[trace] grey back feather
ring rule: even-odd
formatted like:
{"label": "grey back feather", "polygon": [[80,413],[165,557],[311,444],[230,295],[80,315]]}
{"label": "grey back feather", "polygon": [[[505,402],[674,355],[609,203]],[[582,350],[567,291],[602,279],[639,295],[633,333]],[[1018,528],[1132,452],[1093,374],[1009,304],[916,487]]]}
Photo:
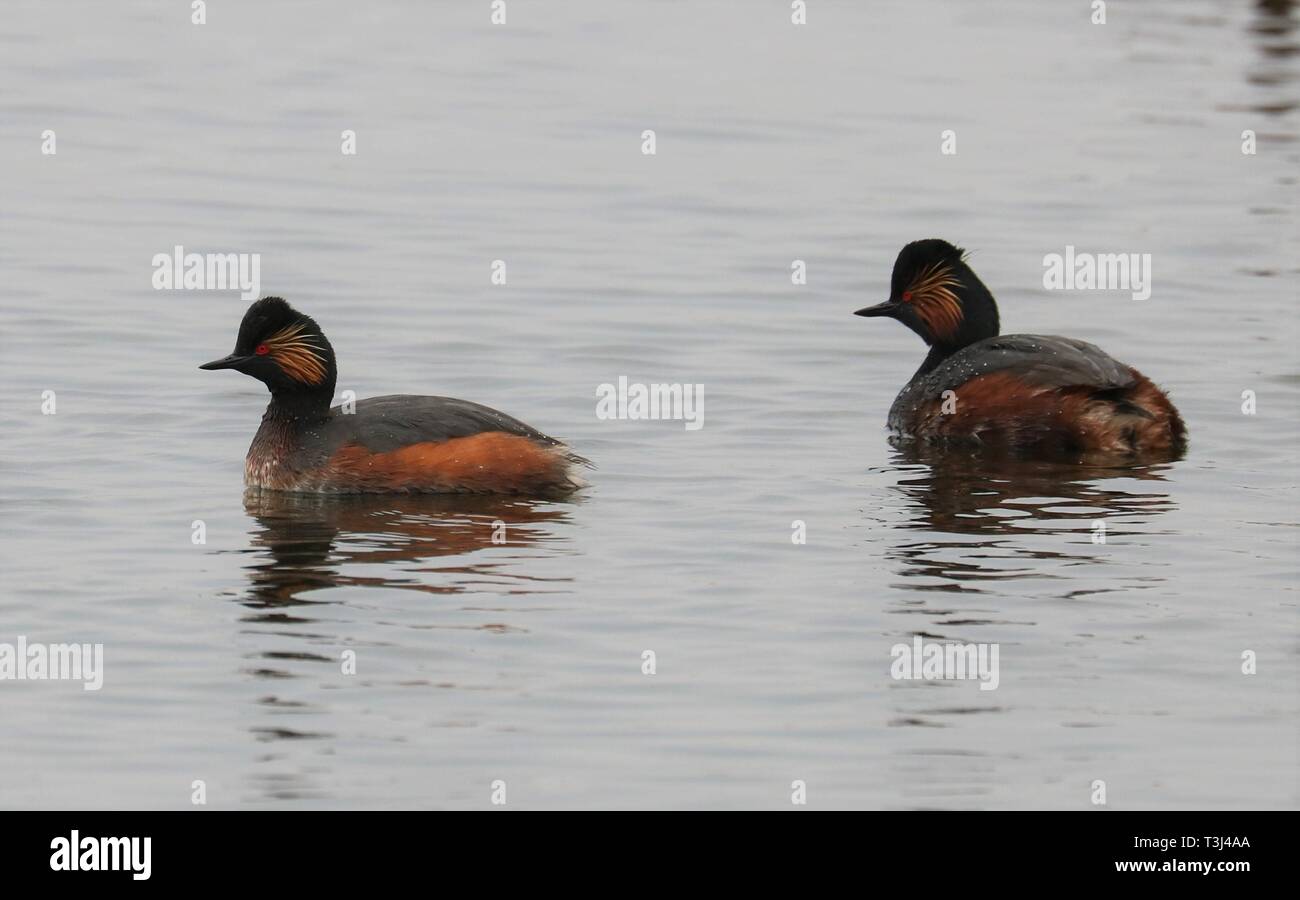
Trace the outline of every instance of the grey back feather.
{"label": "grey back feather", "polygon": [[1131,387],[1136,382],[1129,368],[1111,357],[1093,344],[1062,336],[1014,334],[997,336],[971,344],[944,360],[938,367],[923,378],[925,394],[932,396],[955,388],[980,375],[1010,370],[1029,384],[1055,388],[1080,387],[1109,390]]}
{"label": "grey back feather", "polygon": [[355,442],[376,453],[389,452],[411,444],[437,442],[489,432],[502,432],[528,438],[544,446],[559,446],[560,442],[510,416],[477,403],[445,397],[402,395],[388,395],[356,401],[354,413],[344,414],[341,407],[332,408],[327,433],[333,447]]}

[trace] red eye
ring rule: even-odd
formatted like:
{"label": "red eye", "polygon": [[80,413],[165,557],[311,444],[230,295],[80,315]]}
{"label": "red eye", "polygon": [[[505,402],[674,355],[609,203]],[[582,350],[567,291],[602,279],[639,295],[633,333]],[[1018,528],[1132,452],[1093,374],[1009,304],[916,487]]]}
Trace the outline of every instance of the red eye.
{"label": "red eye", "polygon": [[[912,293],[909,291],[905,291],[902,295],[902,299],[907,302],[910,302],[912,298]],[[261,347],[258,351],[260,352]]]}
{"label": "red eye", "polygon": [[265,355],[269,353],[269,347],[265,344],[259,344],[255,350],[255,355]]}

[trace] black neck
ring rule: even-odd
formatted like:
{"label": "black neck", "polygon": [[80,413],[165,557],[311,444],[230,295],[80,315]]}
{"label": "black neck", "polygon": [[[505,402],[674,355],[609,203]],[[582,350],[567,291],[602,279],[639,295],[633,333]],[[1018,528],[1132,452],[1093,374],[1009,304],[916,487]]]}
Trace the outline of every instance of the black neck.
{"label": "black neck", "polygon": [[263,418],[298,423],[311,423],[328,418],[333,391],[328,390],[298,390],[273,392],[271,401]]}
{"label": "black neck", "polygon": [[930,372],[951,355],[978,341],[997,336],[1000,331],[995,309],[990,320],[986,318],[981,323],[964,322],[956,341],[941,343],[931,343],[929,351],[915,377],[920,377]]}
{"label": "black neck", "polygon": [[931,345],[930,350],[920,367],[914,375],[913,380],[921,377],[932,371],[945,359],[958,349],[947,345]]}

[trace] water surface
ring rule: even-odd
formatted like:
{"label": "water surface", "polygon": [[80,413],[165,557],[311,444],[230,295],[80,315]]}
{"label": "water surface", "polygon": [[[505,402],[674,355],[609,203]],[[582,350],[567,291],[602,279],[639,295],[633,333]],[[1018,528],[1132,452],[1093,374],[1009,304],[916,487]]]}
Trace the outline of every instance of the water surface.
{"label": "water surface", "polygon": [[[213,3],[202,27],[177,3],[19,3],[0,22],[0,233],[4,459],[0,640],[102,641],[108,667],[99,693],[68,683],[1,683],[0,806],[189,808],[193,781],[205,781],[209,808],[488,807],[493,781],[507,782],[509,807],[787,807],[797,779],[815,808],[1091,808],[1092,782],[1106,781],[1108,808],[1294,807],[1297,803],[1297,148],[1296,13],[1289,3],[1111,3],[1108,24],[1090,25],[1087,4],[815,3],[801,28],[782,4],[509,3],[509,25],[489,26],[487,4]],[[319,320],[340,356],[340,391],[445,394],[490,404],[566,440],[597,463],[589,489],[567,501],[244,497],[241,462],[266,400],[260,383],[196,366],[230,350],[245,303],[235,292],[154,292],[150,259],[180,243],[189,251],[261,253],[263,293],[281,294]],[[1185,459],[1126,469],[905,454],[885,441],[884,415],[924,349],[903,327],[849,313],[884,298],[893,257],[906,241],[938,235],[968,248],[1010,331],[1067,334],[1100,344],[1171,391],[1193,439]],[[889,648],[914,637],[1000,645],[1000,687],[892,680]],[[1065,248],[1153,254],[1154,293],[1044,291],[1042,258]],[[705,385],[705,426],[596,419],[595,390],[618,379]],[[39,154],[43,130],[57,132],[57,156]],[[489,283],[494,259],[508,262],[508,284]],[[340,154],[342,130],[357,132],[357,155]],[[957,155],[939,154],[942,131],[956,131]],[[790,284],[794,259],[807,262],[808,284]],[[656,130],[657,155],[641,154],[643,130]],[[1258,153],[1240,153],[1244,129],[1257,132]],[[1258,655],[1258,675],[1240,674],[1245,650]],[[45,390],[56,391],[57,414],[40,414]]]}

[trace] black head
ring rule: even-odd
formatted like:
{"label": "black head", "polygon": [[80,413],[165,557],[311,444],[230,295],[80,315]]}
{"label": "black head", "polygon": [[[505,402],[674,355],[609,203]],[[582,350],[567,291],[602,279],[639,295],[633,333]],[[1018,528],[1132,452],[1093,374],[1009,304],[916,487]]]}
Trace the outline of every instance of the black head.
{"label": "black head", "polygon": [[965,262],[965,251],[940,238],[910,242],[900,252],[894,265],[889,299],[882,303],[856,311],[856,315],[893,317],[909,327],[932,346],[951,352],[979,340],[997,335],[1000,327],[996,303],[988,290]]}
{"label": "black head", "polygon": [[254,302],[242,318],[234,351],[226,357],[201,365],[201,369],[234,369],[263,381],[274,395],[301,392],[321,393],[332,398],[336,379],[334,351],[317,324],[312,318],[296,311],[283,298],[267,297]]}

